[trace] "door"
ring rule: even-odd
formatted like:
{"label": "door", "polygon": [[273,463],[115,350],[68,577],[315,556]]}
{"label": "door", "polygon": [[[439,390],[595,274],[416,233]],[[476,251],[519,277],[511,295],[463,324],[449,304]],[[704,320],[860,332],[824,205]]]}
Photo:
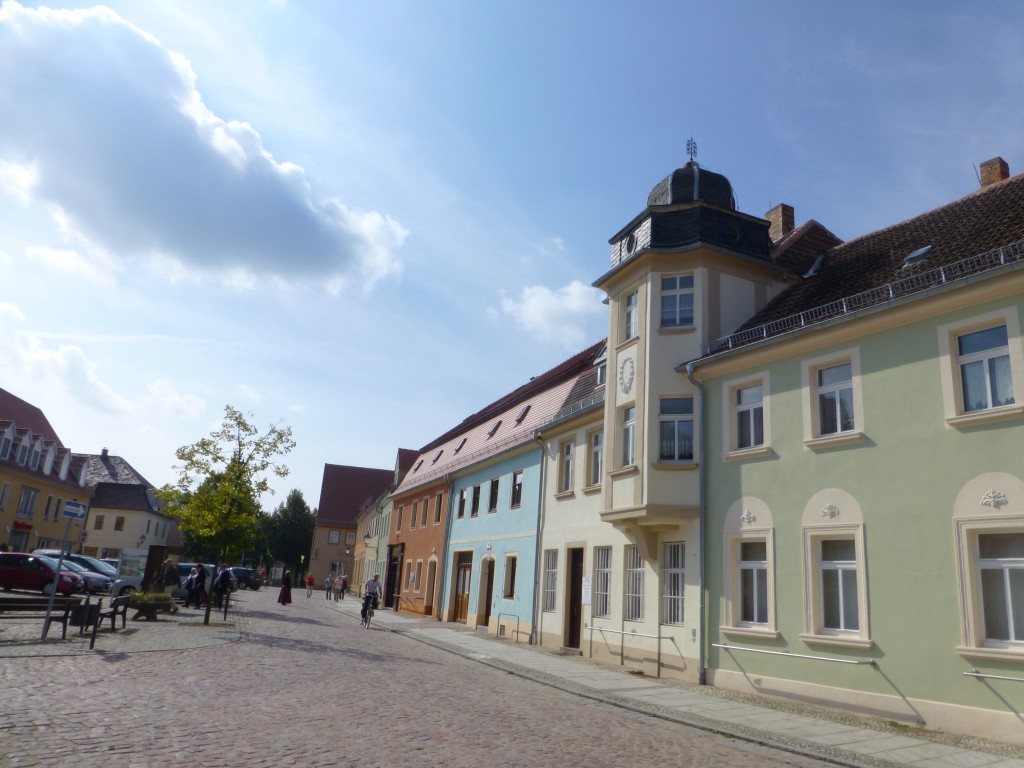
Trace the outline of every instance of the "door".
{"label": "door", "polygon": [[456,568],[456,572],[454,604],[454,622],[467,623],[470,589],[472,573],[472,552],[459,553]]}
{"label": "door", "polygon": [[388,608],[397,608],[400,585],[400,577],[404,552],[404,543],[389,546],[389,554],[388,567],[384,589],[384,605]]}
{"label": "door", "polygon": [[580,648],[580,644],[582,629],[582,591],[584,556],[584,550],[580,548],[568,549],[569,561],[568,606],[566,647],[576,649]]}
{"label": "door", "polygon": [[489,626],[493,601],[494,567],[495,561],[492,559],[488,559],[481,564],[484,571],[481,598],[483,602],[483,610],[482,625],[486,627]]}

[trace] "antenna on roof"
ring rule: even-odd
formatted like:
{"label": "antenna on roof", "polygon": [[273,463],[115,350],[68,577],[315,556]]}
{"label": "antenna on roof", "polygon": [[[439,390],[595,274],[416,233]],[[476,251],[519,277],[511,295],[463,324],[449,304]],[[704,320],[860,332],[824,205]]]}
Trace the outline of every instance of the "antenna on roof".
{"label": "antenna on roof", "polygon": [[697,154],[697,145],[694,139],[692,137],[687,140],[687,151],[689,158],[691,162],[695,161]]}
{"label": "antenna on roof", "polygon": [[972,164],[973,169],[975,170],[976,178],[980,187],[981,183],[982,185],[981,178],[978,168],[976,164]]}

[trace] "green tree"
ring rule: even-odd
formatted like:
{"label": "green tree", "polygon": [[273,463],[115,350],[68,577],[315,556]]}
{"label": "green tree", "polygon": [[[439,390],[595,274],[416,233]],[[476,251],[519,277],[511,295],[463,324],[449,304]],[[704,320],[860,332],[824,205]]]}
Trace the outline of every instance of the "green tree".
{"label": "green tree", "polygon": [[269,474],[285,478],[290,471],[279,459],[295,447],[290,428],[272,425],[262,434],[250,422],[252,416],[227,405],[221,427],[196,443],[179,448],[175,454],[181,464],[175,467],[179,475],[177,485],[163,488],[160,494],[172,513],[178,516],[181,530],[193,547],[207,552],[218,560],[240,556],[254,545],[258,538],[259,500],[263,493],[270,492]]}
{"label": "green tree", "polygon": [[294,573],[298,572],[301,558],[309,554],[314,534],[316,521],[316,512],[307,505],[300,490],[292,489],[284,503],[280,504],[268,520],[267,529],[267,538],[272,557],[285,563]]}

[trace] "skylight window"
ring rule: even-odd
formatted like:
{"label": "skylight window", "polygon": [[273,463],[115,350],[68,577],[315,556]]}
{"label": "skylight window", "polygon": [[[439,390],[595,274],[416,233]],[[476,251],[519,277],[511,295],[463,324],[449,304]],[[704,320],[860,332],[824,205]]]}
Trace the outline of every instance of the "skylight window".
{"label": "skylight window", "polygon": [[453,453],[458,453],[464,446],[467,441],[467,437],[463,437],[455,448]]}
{"label": "skylight window", "polygon": [[494,423],[488,432],[488,437],[491,437],[497,432],[502,422],[500,419]]}
{"label": "skylight window", "polygon": [[517,424],[521,423],[528,413],[532,405],[527,404],[520,410],[515,419]]}
{"label": "skylight window", "polygon": [[423,459],[419,459],[413,469],[414,473],[419,470],[423,463]]}
{"label": "skylight window", "polygon": [[437,451],[432,460],[432,464],[436,463],[440,458],[443,453],[443,448]]}
{"label": "skylight window", "polygon": [[928,245],[913,251],[904,258],[904,264],[907,266],[915,264],[926,259],[931,253],[933,249],[933,245]]}

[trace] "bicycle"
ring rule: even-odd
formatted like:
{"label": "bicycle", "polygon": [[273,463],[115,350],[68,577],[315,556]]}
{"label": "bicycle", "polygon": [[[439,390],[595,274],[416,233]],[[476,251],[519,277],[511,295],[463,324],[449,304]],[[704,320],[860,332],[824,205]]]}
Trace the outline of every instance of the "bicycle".
{"label": "bicycle", "polygon": [[377,602],[376,596],[367,595],[365,599],[365,615],[361,620],[361,624],[365,630],[369,628],[375,609]]}

